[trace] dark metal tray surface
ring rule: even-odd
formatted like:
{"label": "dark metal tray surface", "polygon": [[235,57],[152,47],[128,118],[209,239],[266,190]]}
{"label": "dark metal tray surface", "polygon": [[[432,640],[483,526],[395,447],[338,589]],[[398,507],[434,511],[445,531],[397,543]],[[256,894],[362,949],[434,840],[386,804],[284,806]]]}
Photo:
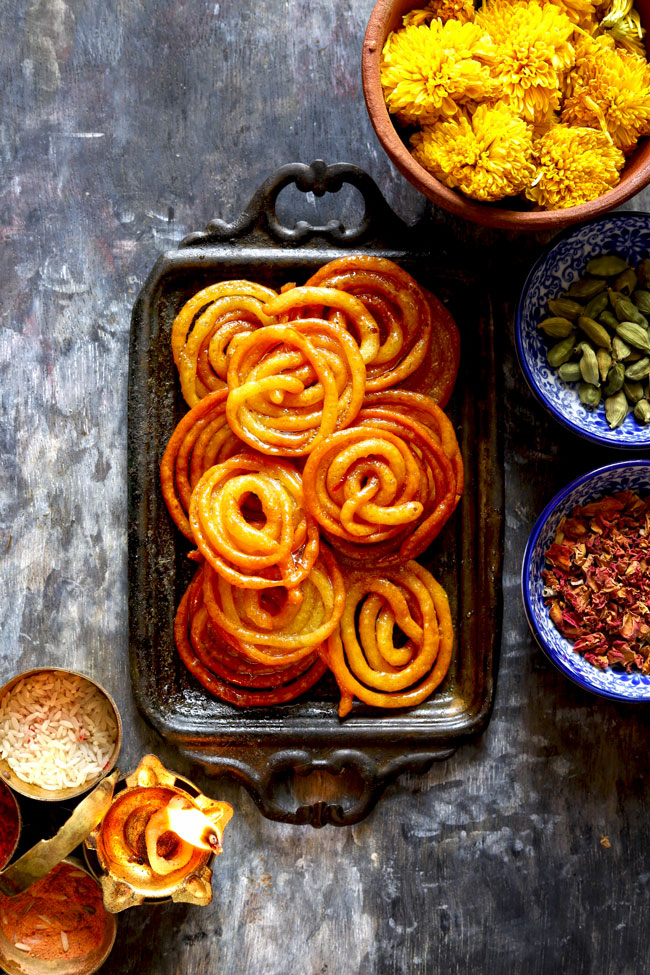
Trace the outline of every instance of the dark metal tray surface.
{"label": "dark metal tray surface", "polygon": [[[164,737],[213,776],[230,775],[246,786],[263,815],[285,823],[350,825],[370,812],[386,785],[403,772],[424,773],[434,761],[448,758],[459,744],[486,728],[493,698],[501,622],[501,575],[503,520],[503,470],[497,413],[499,401],[494,343],[495,331],[487,298],[473,276],[447,256],[426,218],[410,228],[394,214],[369,176],[353,165],[315,162],[310,166],[295,163],[281,168],[260,188],[236,224],[214,221],[159,258],[134,305],[130,346],[128,446],[129,514],[129,630],[133,692],[142,714]],[[331,675],[326,675],[302,700],[275,708],[241,710],[213,698],[185,669],[174,648],[173,623],[177,606],[196,566],[186,558],[190,547],[170,519],[160,491],[159,464],[168,439],[187,407],[182,399],[168,339],[175,313],[194,292],[217,280],[245,277],[279,288],[286,280],[301,283],[318,267],[349,252],[377,254],[395,260],[448,305],[461,331],[462,354],[459,378],[448,411],[456,427],[466,469],[466,491],[454,516],[420,561],[434,572],[449,594],[456,635],[454,656],[447,678],[431,699],[416,708],[381,713],[358,702],[343,722],[337,716],[338,691]],[[346,227],[336,220],[317,227],[301,221],[291,228],[281,223],[275,210],[278,193],[290,183],[318,198],[352,183],[362,194],[366,212],[358,224]],[[294,776],[316,771],[352,775],[358,795],[346,805],[339,797],[296,805],[286,784]]]}

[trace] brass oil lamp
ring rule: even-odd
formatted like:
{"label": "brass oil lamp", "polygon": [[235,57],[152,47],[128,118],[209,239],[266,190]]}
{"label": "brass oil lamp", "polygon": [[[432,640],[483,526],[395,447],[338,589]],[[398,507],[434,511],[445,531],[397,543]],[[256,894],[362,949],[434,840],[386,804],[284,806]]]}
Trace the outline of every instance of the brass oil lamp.
{"label": "brass oil lamp", "polygon": [[85,851],[89,865],[96,874],[103,890],[104,905],[109,912],[117,913],[129,907],[168,899],[206,906],[212,899],[210,866],[216,853],[220,853],[222,833],[233,812],[230,804],[213,800],[201,794],[189,781],[166,769],[155,755],[143,756],[136,770],[117,786],[110,807],[85,841]]}

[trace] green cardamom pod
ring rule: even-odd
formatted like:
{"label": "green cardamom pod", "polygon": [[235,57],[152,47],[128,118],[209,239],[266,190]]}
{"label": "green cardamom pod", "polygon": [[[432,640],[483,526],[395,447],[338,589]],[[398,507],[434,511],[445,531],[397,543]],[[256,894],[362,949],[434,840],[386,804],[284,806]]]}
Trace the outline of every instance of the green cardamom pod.
{"label": "green cardamom pod", "polygon": [[646,288],[650,289],[650,259],[646,258],[640,262],[637,268],[637,275],[642,288]]}
{"label": "green cardamom pod", "polygon": [[636,362],[626,366],[625,371],[626,379],[636,382],[646,378],[650,373],[650,358],[645,357]]}
{"label": "green cardamom pod", "polygon": [[625,320],[617,328],[617,334],[628,344],[645,352],[650,352],[650,339],[647,332],[643,326],[634,322]]}
{"label": "green cardamom pod", "polygon": [[642,352],[636,349],[632,349],[630,353],[625,361],[626,366],[632,363],[637,362],[644,357]]}
{"label": "green cardamom pod", "polygon": [[594,278],[574,281],[567,290],[563,293],[563,297],[568,297],[574,299],[582,299],[589,300],[601,292],[605,290],[606,285],[604,280]]}
{"label": "green cardamom pod", "polygon": [[588,337],[594,344],[602,348],[611,349],[611,339],[608,333],[604,327],[592,319],[581,315],[578,319],[578,326]]}
{"label": "green cardamom pod", "polygon": [[647,399],[643,398],[636,403],[634,410],[634,415],[638,422],[645,424],[650,423],[650,403]]}
{"label": "green cardamom pod", "polygon": [[607,397],[612,396],[622,388],[625,378],[625,367],[620,363],[614,363],[611,368],[607,377],[607,381],[603,388],[603,394]]}
{"label": "green cardamom pod", "polygon": [[617,277],[614,283],[614,288],[618,291],[629,296],[634,290],[637,284],[637,276],[632,268],[628,268]]}
{"label": "green cardamom pod", "polygon": [[626,360],[632,351],[631,347],[626,343],[623,340],[620,336],[617,335],[612,338],[612,354],[615,359],[621,361]]}
{"label": "green cardamom pod", "polygon": [[560,317],[552,317],[545,319],[539,323],[538,328],[542,329],[549,337],[558,339],[567,337],[573,330],[573,323],[568,319]]}
{"label": "green cardamom pod", "polygon": [[584,313],[582,305],[575,301],[565,298],[558,298],[556,299],[550,299],[547,303],[548,308],[552,315],[565,318],[574,321]]}
{"label": "green cardamom pod", "polygon": [[643,398],[644,398],[644,391],[642,383],[637,381],[626,381],[623,386],[623,390],[629,402],[633,405]]}
{"label": "green cardamom pod", "polygon": [[600,277],[609,277],[620,274],[629,268],[629,263],[617,255],[605,255],[593,258],[587,263],[586,269],[586,273]]}
{"label": "green cardamom pod", "polygon": [[580,361],[580,368],[582,377],[585,382],[597,386],[600,384],[598,364],[596,353],[587,343],[581,343],[582,355]]}
{"label": "green cardamom pod", "polygon": [[596,350],[600,379],[604,382],[611,367],[613,359],[606,349],[600,348]]}
{"label": "green cardamom pod", "polygon": [[619,322],[615,315],[608,309],[607,309],[598,316],[600,323],[606,326],[611,329],[615,330]]}
{"label": "green cardamom pod", "polygon": [[565,362],[558,368],[558,377],[564,382],[576,382],[581,380],[582,376],[580,369],[579,363],[575,362]]}
{"label": "green cardamom pod", "polygon": [[616,301],[614,308],[616,316],[620,322],[630,322],[635,323],[647,329],[648,325],[648,320],[637,308],[632,301],[624,297]]}
{"label": "green cardamom pod", "polygon": [[607,308],[610,300],[606,294],[601,292],[588,302],[581,314],[592,319],[597,319]]}
{"label": "green cardamom pod", "polygon": [[590,408],[594,408],[598,406],[601,400],[601,389],[588,383],[582,382],[579,387],[578,392],[581,403],[585,406]]}
{"label": "green cardamom pod", "polygon": [[547,361],[551,367],[556,368],[568,361],[573,351],[575,344],[575,335],[571,335],[550,348],[546,354]]}
{"label": "green cardamom pod", "polygon": [[624,421],[628,412],[628,407],[627,398],[622,390],[605,399],[605,413],[607,421],[611,429],[619,427]]}
{"label": "green cardamom pod", "polygon": [[632,296],[632,300],[641,313],[646,316],[650,313],[650,291],[644,290],[635,290]]}

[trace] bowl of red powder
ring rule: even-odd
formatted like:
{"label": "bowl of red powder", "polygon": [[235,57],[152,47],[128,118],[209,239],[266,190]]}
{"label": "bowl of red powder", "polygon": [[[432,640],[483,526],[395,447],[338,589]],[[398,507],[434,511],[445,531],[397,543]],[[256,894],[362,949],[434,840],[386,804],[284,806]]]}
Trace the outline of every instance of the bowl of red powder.
{"label": "bowl of red powder", "polygon": [[526,615],[534,637],[552,662],[579,686],[607,698],[632,702],[650,702],[650,459],[614,463],[578,477],[554,497],[539,516],[527,544],[522,567],[522,593]]}
{"label": "bowl of red powder", "polygon": [[0,871],[4,869],[12,858],[17,846],[21,829],[21,818],[17,800],[9,787],[0,779]]}
{"label": "bowl of red powder", "polygon": [[116,919],[103,906],[101,886],[75,859],[66,859],[25,891],[14,897],[0,895],[0,967],[10,975],[44,975],[55,972],[59,975],[90,975],[98,970],[108,956],[113,946],[116,932]]}

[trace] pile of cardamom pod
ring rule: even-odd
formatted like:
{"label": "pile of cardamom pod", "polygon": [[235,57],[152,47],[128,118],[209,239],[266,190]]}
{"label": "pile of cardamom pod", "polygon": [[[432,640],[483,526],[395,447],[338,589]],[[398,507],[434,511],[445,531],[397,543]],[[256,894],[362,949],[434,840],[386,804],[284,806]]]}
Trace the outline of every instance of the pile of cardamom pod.
{"label": "pile of cardamom pod", "polygon": [[551,317],[545,318],[538,326],[551,339],[556,340],[545,356],[550,366],[557,369],[559,378],[566,383],[579,383],[578,395],[582,404],[589,409],[597,408],[603,399],[606,418],[611,430],[620,427],[631,409],[639,424],[650,424],[650,259],[644,259],[635,269],[618,255],[604,255],[591,259],[586,267],[586,275],[572,284],[561,296],[547,301]]}

